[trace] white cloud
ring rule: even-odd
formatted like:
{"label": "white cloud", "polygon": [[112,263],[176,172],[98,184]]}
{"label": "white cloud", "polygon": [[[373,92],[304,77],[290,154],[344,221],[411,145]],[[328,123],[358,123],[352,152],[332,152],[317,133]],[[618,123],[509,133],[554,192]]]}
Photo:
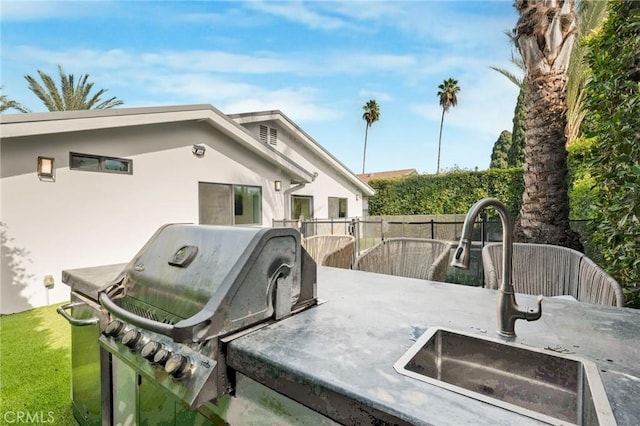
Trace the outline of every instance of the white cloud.
{"label": "white cloud", "polygon": [[310,6],[300,1],[277,2],[255,1],[245,3],[246,7],[283,18],[289,21],[302,24],[314,29],[331,30],[348,26],[344,20],[315,12]]}
{"label": "white cloud", "polygon": [[365,89],[361,89],[358,93],[359,97],[366,100],[373,99],[378,103],[385,102],[390,102],[395,98],[391,94],[384,92],[373,90]]}

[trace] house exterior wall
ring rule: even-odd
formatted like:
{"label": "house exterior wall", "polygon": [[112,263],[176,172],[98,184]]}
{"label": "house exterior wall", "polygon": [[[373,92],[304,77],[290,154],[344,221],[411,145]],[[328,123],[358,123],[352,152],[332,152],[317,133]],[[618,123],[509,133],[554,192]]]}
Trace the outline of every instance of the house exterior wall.
{"label": "house exterior wall", "polygon": [[[363,198],[359,190],[349,182],[329,164],[310,149],[305,142],[301,141],[298,137],[282,126],[276,120],[242,124],[259,140],[260,125],[265,125],[278,130],[278,140],[274,148],[281,153],[309,171],[318,173],[316,179],[311,183],[291,193],[292,195],[313,196],[314,218],[325,219],[329,217],[328,201],[329,197],[348,198],[348,217],[361,217],[363,213]],[[291,219],[290,216],[283,219]]]}
{"label": "house exterior wall", "polygon": [[[284,217],[284,195],[290,179],[281,170],[239,146],[205,122],[185,122],[35,136],[3,138],[1,142],[1,215],[2,247],[0,313],[7,314],[69,299],[69,290],[61,281],[61,270],[129,261],[158,228],[165,223],[198,222],[198,182],[226,183],[260,186],[262,190],[262,226],[270,226],[273,218]],[[133,175],[69,170],[69,152],[133,159]],[[37,156],[55,157],[56,182],[40,181],[36,174]],[[204,158],[196,158],[191,151],[193,143],[205,145],[207,150]],[[55,287],[48,291],[43,284],[45,275],[54,275]],[[274,192],[273,180],[282,180],[282,192]]]}

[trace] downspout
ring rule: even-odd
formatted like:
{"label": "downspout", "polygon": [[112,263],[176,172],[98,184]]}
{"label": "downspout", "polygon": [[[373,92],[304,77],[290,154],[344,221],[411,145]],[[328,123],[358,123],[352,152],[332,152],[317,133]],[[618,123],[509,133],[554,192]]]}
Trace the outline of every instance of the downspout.
{"label": "downspout", "polygon": [[288,189],[284,191],[283,196],[284,196],[285,216],[284,220],[289,220],[291,209],[291,200],[290,195],[294,192],[305,187],[307,183],[302,183]]}

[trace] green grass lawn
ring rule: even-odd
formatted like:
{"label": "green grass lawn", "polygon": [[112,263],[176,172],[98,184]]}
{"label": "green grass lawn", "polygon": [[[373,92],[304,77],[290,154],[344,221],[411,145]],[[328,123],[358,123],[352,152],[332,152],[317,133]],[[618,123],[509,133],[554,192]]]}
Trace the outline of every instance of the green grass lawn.
{"label": "green grass lawn", "polygon": [[55,425],[76,425],[72,414],[70,392],[70,324],[55,312],[59,304],[35,309],[11,315],[0,316],[0,424],[24,424],[43,423]]}

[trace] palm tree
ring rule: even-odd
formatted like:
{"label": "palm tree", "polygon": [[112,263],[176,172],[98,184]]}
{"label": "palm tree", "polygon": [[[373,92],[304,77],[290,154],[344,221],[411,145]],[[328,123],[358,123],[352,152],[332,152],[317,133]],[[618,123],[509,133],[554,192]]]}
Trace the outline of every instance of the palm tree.
{"label": "palm tree", "polygon": [[458,81],[450,77],[438,86],[439,90],[437,94],[439,98],[439,102],[443,109],[440,126],[437,163],[437,169],[436,174],[439,174],[440,165],[441,140],[442,136],[443,122],[445,113],[452,107],[457,106],[457,94],[460,90],[458,85]]}
{"label": "palm tree", "polygon": [[[586,36],[597,28],[603,21],[606,16],[608,2],[600,0],[580,0],[577,4],[577,13],[579,25],[578,30],[578,36],[574,40],[567,72],[567,120],[566,133],[568,146],[580,136],[582,122],[585,116],[584,99],[583,91],[588,78],[587,65],[584,60],[588,47],[580,39]],[[524,86],[524,78],[503,68],[490,66],[490,68],[502,74],[522,90]],[[526,71],[524,62],[521,57],[514,56],[512,52],[511,62],[525,75]],[[510,31],[505,31],[505,35],[509,38],[512,43],[516,44],[516,35]]]}
{"label": "palm tree", "polygon": [[364,146],[363,155],[363,160],[362,173],[365,174],[365,168],[366,150],[367,144],[368,128],[372,126],[373,123],[379,120],[380,116],[380,110],[378,105],[375,100],[369,100],[363,107],[364,112],[362,118],[366,121],[365,134]]}
{"label": "palm tree", "polygon": [[44,104],[49,111],[81,110],[100,109],[109,109],[123,104],[123,102],[114,97],[100,103],[101,98],[107,90],[101,89],[89,98],[89,94],[93,87],[94,83],[88,81],[89,75],[85,74],[81,75],[79,81],[74,85],[74,74],[65,74],[61,66],[58,65],[60,80],[60,88],[56,87],[55,83],[51,77],[40,70],[37,71],[44,84],[44,87],[38,83],[34,77],[26,74],[25,78],[29,84],[29,88]]}
{"label": "palm tree", "polygon": [[[6,111],[10,109],[14,109],[24,113],[31,112],[19,102],[9,98],[7,95],[2,94],[0,97],[0,113],[4,113]],[[4,88],[0,85],[0,91]]]}
{"label": "palm tree", "polygon": [[518,47],[526,67],[524,86],[526,113],[525,127],[526,131],[524,159],[524,188],[522,206],[515,226],[515,238],[520,241],[553,244],[582,250],[578,234],[571,230],[569,223],[569,202],[567,188],[566,115],[567,109],[566,96],[567,72],[572,49],[577,33],[577,19],[574,0],[559,2],[552,0],[530,1],[516,0],[514,5],[519,13],[519,19],[514,31]]}

